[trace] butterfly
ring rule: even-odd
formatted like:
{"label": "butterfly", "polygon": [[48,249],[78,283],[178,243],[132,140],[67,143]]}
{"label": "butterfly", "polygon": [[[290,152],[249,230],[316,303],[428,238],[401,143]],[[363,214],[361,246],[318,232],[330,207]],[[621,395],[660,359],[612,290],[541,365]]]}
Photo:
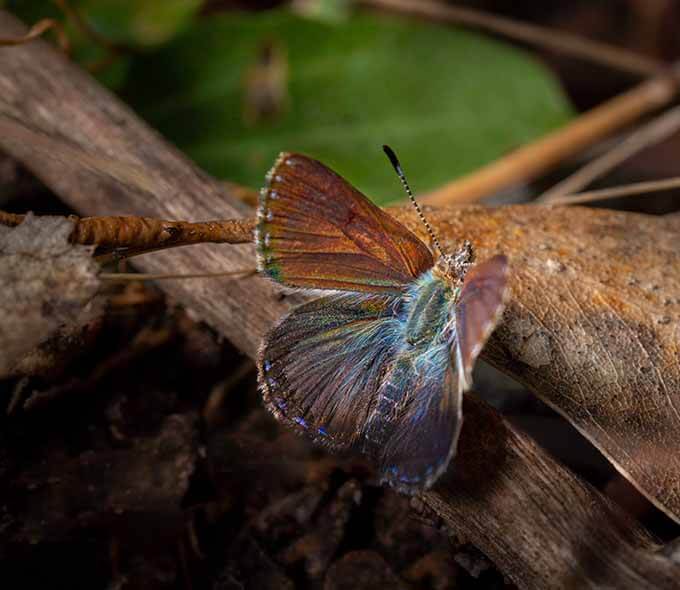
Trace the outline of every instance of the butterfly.
{"label": "butterfly", "polygon": [[294,152],[279,155],[260,194],[255,239],[259,271],[281,284],[321,295],[282,318],[264,337],[258,356],[258,377],[265,405],[280,422],[333,451],[358,451],[371,457],[377,464],[380,480],[405,493],[415,493],[431,486],[446,469],[454,453],[462,422],[462,393],[471,386],[471,372],[476,359],[503,311],[507,290],[508,260],[501,254],[475,265],[469,243],[452,255],[445,254],[412,195],[394,152],[384,147],[441,254],[435,259],[429,247],[408,229],[318,160]]}

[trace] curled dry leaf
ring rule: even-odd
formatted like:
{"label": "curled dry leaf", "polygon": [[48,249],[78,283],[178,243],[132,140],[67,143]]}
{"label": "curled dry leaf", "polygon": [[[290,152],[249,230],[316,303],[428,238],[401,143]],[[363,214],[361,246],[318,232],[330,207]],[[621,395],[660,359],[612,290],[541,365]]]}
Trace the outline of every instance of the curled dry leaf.
{"label": "curled dry leaf", "polygon": [[68,244],[68,238],[73,229],[73,224],[68,219],[57,217],[44,217],[39,219],[29,215],[22,224],[13,229],[0,227],[0,345],[0,377],[9,374],[24,355],[46,340],[58,328],[80,322],[94,312],[91,302],[99,286],[97,275],[98,267],[91,257],[92,248]]}
{"label": "curled dry leaf", "polygon": [[[512,295],[502,322],[484,351],[487,360],[524,383],[551,406],[570,420],[644,495],[676,521],[680,521],[680,236],[666,218],[596,209],[516,206],[489,210],[482,208],[444,209],[427,212],[436,230],[453,249],[457,240],[471,239],[481,260],[498,251],[510,257]],[[417,233],[424,234],[412,214],[400,215]]]}

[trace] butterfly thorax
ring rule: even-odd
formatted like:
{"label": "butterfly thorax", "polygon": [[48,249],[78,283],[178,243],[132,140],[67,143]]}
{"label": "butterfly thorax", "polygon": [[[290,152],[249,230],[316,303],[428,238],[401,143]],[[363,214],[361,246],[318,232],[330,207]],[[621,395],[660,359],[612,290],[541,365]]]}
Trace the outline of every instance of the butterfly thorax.
{"label": "butterfly thorax", "polygon": [[437,273],[432,269],[424,274],[409,288],[403,310],[403,336],[406,346],[413,348],[414,353],[447,340],[446,329],[449,323],[451,310],[456,296],[456,291],[451,282]]}
{"label": "butterfly thorax", "polygon": [[441,255],[433,268],[422,275],[409,289],[406,299],[404,338],[407,345],[414,348],[414,353],[431,346],[449,341],[455,335],[450,333],[452,329],[451,314],[468,269],[473,264],[474,256],[470,242],[466,241],[455,254]]}

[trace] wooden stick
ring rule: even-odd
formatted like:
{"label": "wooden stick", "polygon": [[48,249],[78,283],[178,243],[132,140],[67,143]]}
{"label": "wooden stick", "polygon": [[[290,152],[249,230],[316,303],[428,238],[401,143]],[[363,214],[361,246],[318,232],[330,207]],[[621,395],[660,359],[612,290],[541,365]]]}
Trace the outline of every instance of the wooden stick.
{"label": "wooden stick", "polygon": [[677,76],[668,74],[654,78],[580,116],[565,126],[526,146],[522,147],[468,175],[453,181],[434,191],[420,197],[421,202],[432,205],[442,205],[474,202],[517,184],[533,180],[567,158],[636,120],[641,116],[666,105],[676,96],[678,85]]}
{"label": "wooden stick", "polygon": [[551,188],[536,199],[537,202],[549,203],[558,201],[563,196],[576,193],[597,179],[610,171],[637,153],[669,138],[680,130],[680,107],[676,107],[664,113],[633,132],[624,140],[598,158],[593,160],[571,175]]}
{"label": "wooden stick", "polygon": [[[161,219],[199,220],[204,219],[251,219],[252,209],[230,195],[220,182],[208,176],[140,120],[133,112],[47,43],[37,40],[31,43],[0,50],[0,148],[21,162],[74,209],[88,216],[131,215]],[[258,279],[245,281],[231,281],[227,290],[214,281],[208,289],[203,281],[163,281],[163,289],[229,338],[246,354],[255,354],[259,338],[271,324],[272,314],[285,314],[289,304],[278,297],[278,291],[271,282]],[[165,250],[139,258],[135,265],[144,272],[162,273],[228,272],[256,266],[252,244],[226,246],[203,245]],[[0,10],[0,37],[19,37],[26,29],[11,15]]]}
{"label": "wooden stick", "polygon": [[[71,242],[84,245],[94,245],[111,249],[127,248],[149,250],[156,250],[171,246],[175,247],[203,243],[250,243],[253,238],[254,221],[241,219],[221,220],[206,222],[191,222],[162,220],[148,217],[128,216],[109,216],[80,218],[74,215],[68,216],[75,224],[74,229],[69,238]],[[23,221],[24,216],[0,211],[0,224],[15,226]]]}
{"label": "wooden stick", "polygon": [[103,280],[118,281],[125,282],[129,281],[156,280],[184,279],[238,277],[245,278],[257,275],[257,270],[253,268],[226,272],[206,273],[173,274],[161,273],[156,274],[140,273],[100,273],[97,277]]}
{"label": "wooden stick", "polygon": [[[421,499],[448,523],[455,523],[454,530],[465,539],[470,539],[520,588],[638,588],[643,589],[678,588],[678,567],[654,554],[657,545],[619,509],[560,465],[525,434],[514,428],[493,409],[473,395],[468,395],[464,404],[464,420],[457,456],[445,478],[433,490],[422,495]],[[515,564],[522,564],[520,572]]]}
{"label": "wooden stick", "polygon": [[53,19],[42,19],[36,23],[23,35],[14,37],[0,38],[0,46],[14,46],[24,44],[32,41],[40,37],[47,32],[51,30],[55,33],[59,46],[64,52],[68,53],[70,49],[70,44],[68,39],[60,22]]}
{"label": "wooden stick", "polygon": [[626,196],[644,194],[670,190],[680,188],[680,176],[671,178],[654,181],[643,182],[597,190],[556,197],[547,203],[551,205],[570,205],[581,204],[596,201],[618,198]]}
{"label": "wooden stick", "polygon": [[503,35],[509,38],[610,67],[645,77],[659,72],[664,69],[664,64],[653,59],[616,47],[557,30],[521,22],[469,8],[425,0],[361,0],[361,4],[367,7],[374,8],[416,16],[439,22],[464,25]]}

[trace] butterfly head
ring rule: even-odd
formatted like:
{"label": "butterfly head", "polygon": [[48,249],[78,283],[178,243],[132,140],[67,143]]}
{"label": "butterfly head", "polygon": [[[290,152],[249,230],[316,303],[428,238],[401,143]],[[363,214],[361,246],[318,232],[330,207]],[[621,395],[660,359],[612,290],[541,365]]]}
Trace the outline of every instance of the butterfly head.
{"label": "butterfly head", "polygon": [[466,240],[461,248],[453,254],[445,253],[434,231],[426,219],[418,203],[414,197],[396,154],[389,146],[384,144],[383,148],[398,176],[409,198],[414,206],[432,241],[439,252],[440,256],[435,265],[434,272],[455,286],[460,286],[468,269],[474,262],[474,253],[471,243]]}
{"label": "butterfly head", "polygon": [[463,244],[462,247],[452,254],[442,254],[437,261],[434,268],[434,273],[456,286],[459,286],[463,281],[468,270],[474,263],[475,257],[472,245],[467,239]]}

